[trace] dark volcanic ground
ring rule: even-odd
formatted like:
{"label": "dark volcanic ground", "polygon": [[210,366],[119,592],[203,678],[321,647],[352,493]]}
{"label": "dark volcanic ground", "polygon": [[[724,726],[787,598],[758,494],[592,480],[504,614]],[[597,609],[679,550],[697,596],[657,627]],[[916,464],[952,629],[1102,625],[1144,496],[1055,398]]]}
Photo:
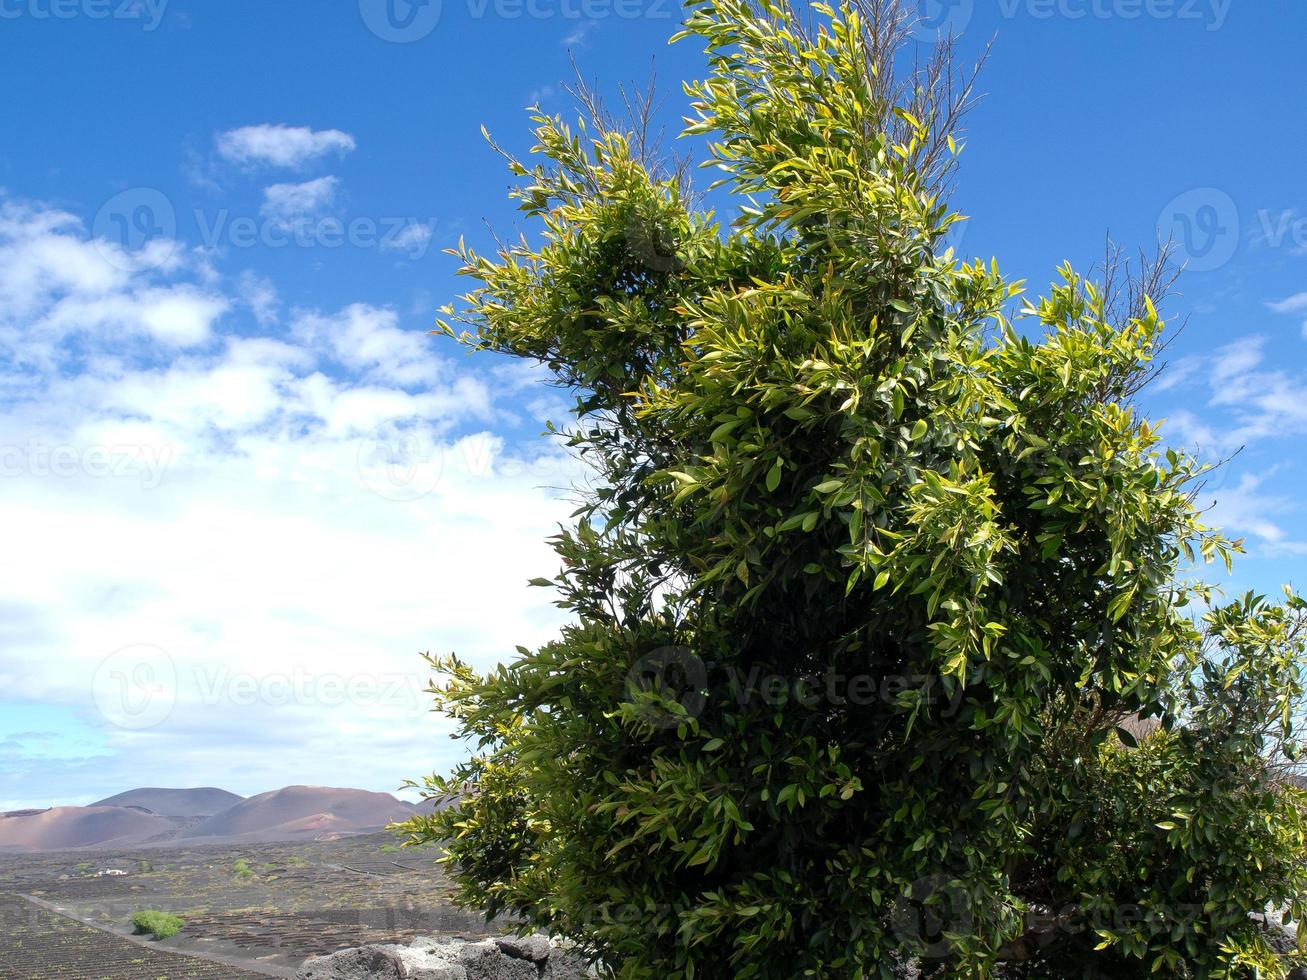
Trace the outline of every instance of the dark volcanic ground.
{"label": "dark volcanic ground", "polygon": [[[478,917],[452,909],[447,902],[449,887],[435,863],[438,852],[432,848],[395,850],[395,838],[385,833],[323,841],[286,844],[209,845],[186,848],[54,853],[30,855],[0,854],[0,974],[7,980],[45,980],[55,977],[77,980],[165,980],[291,976],[305,958],[368,942],[406,942],[418,935],[478,937],[497,932]],[[152,908],[181,915],[188,923],[176,937],[157,943],[131,937],[133,912]],[[96,877],[96,872],[112,868],[130,872],[124,876]]]}

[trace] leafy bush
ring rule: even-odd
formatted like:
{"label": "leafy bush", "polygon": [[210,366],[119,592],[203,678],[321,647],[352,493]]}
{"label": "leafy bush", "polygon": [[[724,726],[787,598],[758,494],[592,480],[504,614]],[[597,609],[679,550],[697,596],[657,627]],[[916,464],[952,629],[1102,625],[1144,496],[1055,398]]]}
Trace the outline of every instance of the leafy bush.
{"label": "leafy bush", "polygon": [[[1297,914],[1307,878],[1303,793],[1286,788],[1275,767],[1295,755],[1306,605],[1299,597],[1224,599],[1190,576],[1199,561],[1230,561],[1239,546],[1203,524],[1190,493],[1206,467],[1163,444],[1131,400],[1153,371],[1164,328],[1152,299],[1097,285],[1064,266],[1045,298],[1030,300],[992,264],[959,262],[942,242],[958,217],[944,202],[960,102],[944,91],[947,70],[895,78],[896,4],[818,9],[813,29],[781,7],[730,0],[698,0],[686,28],[708,45],[710,77],[689,87],[695,114],[686,133],[707,138],[735,212],[724,230],[635,138],[599,120],[583,131],[535,114],[537,166],[510,160],[522,209],[544,233],[484,257],[459,244],[462,272],[477,284],[441,326],[471,346],[540,361],[577,394],[576,423],[561,434],[595,472],[577,521],[552,540],[564,567],[552,584],[574,618],[558,639],[483,677],[455,657],[431,658],[446,678],[433,692],[477,751],[452,774],[425,779],[426,792],[458,803],[408,824],[413,842],[444,841],[462,903],[571,938],[613,977],[636,978],[886,978],[907,957],[946,977],[1279,977],[1286,971],[1248,916],[1270,904]],[[1159,728],[1135,748],[1141,717]]]}
{"label": "leafy bush", "polygon": [[246,881],[254,878],[255,874],[248,860],[242,858],[234,861],[232,867],[233,875],[239,880]]}
{"label": "leafy bush", "polygon": [[149,934],[156,940],[166,939],[177,934],[186,923],[183,919],[174,915],[155,910],[146,910],[135,913],[132,920],[135,931],[139,934]]}

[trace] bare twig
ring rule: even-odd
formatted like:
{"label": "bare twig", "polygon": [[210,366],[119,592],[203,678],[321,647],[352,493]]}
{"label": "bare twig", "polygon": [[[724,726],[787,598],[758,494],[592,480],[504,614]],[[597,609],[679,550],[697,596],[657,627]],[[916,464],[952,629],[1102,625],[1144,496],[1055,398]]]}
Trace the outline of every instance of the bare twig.
{"label": "bare twig", "polygon": [[687,207],[693,209],[696,198],[691,178],[694,168],[693,160],[687,155],[668,152],[665,148],[666,128],[656,120],[663,101],[658,95],[655,67],[651,58],[648,78],[642,88],[633,83],[618,85],[618,100],[623,108],[617,114],[609,109],[595,84],[586,80],[575,60],[570,59],[575,81],[564,84],[564,88],[573,99],[591,128],[597,133],[624,133],[629,139],[634,157],[654,179],[673,181]]}

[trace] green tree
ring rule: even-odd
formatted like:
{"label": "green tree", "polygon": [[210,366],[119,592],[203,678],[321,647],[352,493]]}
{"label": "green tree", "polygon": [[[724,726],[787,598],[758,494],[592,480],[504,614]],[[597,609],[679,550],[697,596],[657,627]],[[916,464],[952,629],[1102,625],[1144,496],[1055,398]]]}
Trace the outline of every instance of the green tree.
{"label": "green tree", "polygon": [[[574,523],[552,539],[563,568],[552,582],[572,620],[558,639],[483,677],[454,657],[431,658],[446,679],[432,688],[475,752],[456,772],[423,781],[428,794],[455,796],[456,806],[410,822],[412,841],[444,841],[461,903],[570,938],[617,978],[887,978],[907,958],[942,976],[1282,976],[1285,970],[1248,914],[1295,901],[1304,888],[1304,801],[1275,770],[1294,750],[1294,716],[1302,694],[1303,600],[1248,596],[1229,603],[1190,576],[1201,561],[1228,560],[1239,546],[1203,525],[1191,494],[1204,466],[1164,445],[1131,399],[1153,370],[1164,327],[1149,296],[1126,297],[1062,268],[1047,297],[1031,301],[992,264],[960,262],[942,243],[958,217],[945,201],[966,92],[946,62],[895,75],[905,25],[893,3],[815,9],[815,25],[784,7],[738,0],[698,0],[683,33],[707,43],[709,76],[687,87],[695,113],[685,132],[707,138],[732,220],[725,228],[649,152],[644,128],[534,116],[537,164],[509,160],[522,212],[540,222],[541,235],[487,255],[456,249],[475,286],[440,324],[470,346],[543,362],[577,398],[575,422],[558,433],[596,474]],[[1131,719],[1159,723],[1137,748]]]}

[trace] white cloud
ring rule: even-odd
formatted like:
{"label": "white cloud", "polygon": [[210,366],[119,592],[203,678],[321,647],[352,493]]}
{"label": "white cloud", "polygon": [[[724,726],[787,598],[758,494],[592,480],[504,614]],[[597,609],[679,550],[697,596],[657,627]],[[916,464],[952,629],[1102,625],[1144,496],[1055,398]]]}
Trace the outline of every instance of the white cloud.
{"label": "white cloud", "polygon": [[246,270],[239,279],[239,291],[241,300],[254,316],[260,326],[268,326],[276,321],[279,304],[279,298],[275,285],[268,279]]}
{"label": "white cloud", "polygon": [[[1307,310],[1307,292],[1301,292],[1288,297],[1282,300],[1267,303],[1268,308],[1276,313],[1289,314],[1300,313]],[[1301,326],[1303,338],[1307,338],[1307,321],[1303,321]],[[1306,247],[1299,251],[1307,251]]]}
{"label": "white cloud", "polygon": [[386,250],[407,252],[412,258],[420,258],[425,255],[434,233],[434,223],[425,224],[411,220],[403,228],[391,235],[384,236],[381,241],[381,247]]}
{"label": "white cloud", "polygon": [[1237,486],[1230,488],[1220,488],[1202,495],[1210,507],[1206,513],[1207,522],[1234,536],[1251,535],[1257,539],[1256,549],[1268,556],[1307,553],[1307,543],[1289,540],[1277,517],[1292,515],[1298,510],[1296,503],[1288,497],[1264,492],[1261,487],[1273,475],[1273,471],[1263,473],[1242,475]]}
{"label": "white cloud", "polygon": [[[335,361],[362,378],[402,386],[430,384],[440,370],[433,353],[432,339],[428,334],[400,329],[396,311],[355,304],[335,314],[327,315],[311,311],[298,311],[293,317],[292,332],[306,347],[328,353]],[[485,402],[478,399],[477,410],[485,409]]]}
{"label": "white cloud", "polygon": [[1301,292],[1279,301],[1274,301],[1266,303],[1269,309],[1277,313],[1295,313],[1307,310],[1307,292]]}
{"label": "white cloud", "polygon": [[86,237],[78,220],[71,215],[8,200],[0,201],[0,353],[16,364],[54,364],[69,343],[80,343],[92,349],[150,339],[174,348],[202,344],[210,338],[214,325],[229,308],[227,299],[200,285],[171,281],[186,270],[204,279],[204,262],[161,237],[139,251],[128,250],[114,242]]}
{"label": "white cloud", "polygon": [[248,166],[260,165],[297,170],[329,154],[343,154],[351,152],[356,148],[355,139],[349,134],[336,129],[315,131],[307,127],[264,124],[243,127],[221,133],[215,138],[219,156],[230,162]]}
{"label": "white cloud", "polygon": [[1307,433],[1307,384],[1298,373],[1265,366],[1266,354],[1264,337],[1245,337],[1219,348],[1210,355],[1191,359],[1185,368],[1186,376],[1195,378],[1207,387],[1207,407],[1216,411],[1201,421],[1191,411],[1172,414],[1167,434],[1193,439],[1211,450],[1228,451],[1263,439],[1284,438]]}
{"label": "white cloud", "polygon": [[260,210],[263,216],[277,222],[288,223],[317,216],[334,202],[339,183],[338,179],[332,175],[301,183],[284,183],[272,185],[264,189],[264,202]]}
{"label": "white cloud", "polygon": [[587,43],[591,32],[598,27],[598,21],[594,19],[581,20],[562,40],[562,45],[566,47],[584,47]]}
{"label": "white cloud", "polygon": [[535,106],[546,100],[551,99],[556,94],[556,90],[553,85],[547,84],[538,88],[531,90],[527,97],[526,107]]}
{"label": "white cloud", "polygon": [[67,335],[75,332],[95,333],[97,342],[112,342],[122,338],[117,332],[143,330],[156,340],[171,346],[189,346],[202,343],[209,339],[214,322],[228,309],[228,303],[224,298],[188,285],[174,285],[160,288],[144,288],[90,298],[74,296],[65,297],[51,307],[47,316],[35,324],[36,328]]}
{"label": "white cloud", "polygon": [[[338,311],[297,310],[283,329],[259,279],[200,284],[107,263],[60,271],[49,255],[96,256],[95,246],[67,216],[31,208],[0,226],[0,285],[25,311],[20,318],[0,310],[0,521],[7,530],[0,584],[6,632],[0,674],[6,697],[75,715],[98,734],[95,755],[71,759],[24,742],[22,766],[0,772],[0,797],[14,803],[88,800],[131,785],[202,781],[249,793],[295,781],[392,789],[404,778],[445,766],[461,752],[428,709],[420,651],[457,651],[483,668],[554,634],[561,615],[527,579],[553,573],[557,562],[544,540],[573,507],[543,487],[571,485],[578,471],[571,461],[536,444],[517,450],[490,429],[502,413],[487,385],[438,352],[426,332],[403,327],[396,312],[357,303]],[[161,651],[172,678],[155,673],[166,710],[151,728],[120,727],[136,674],[109,675],[100,667],[138,659],[153,670],[148,651]],[[102,324],[95,347],[48,345],[46,359],[19,367],[9,353],[77,321]],[[221,307],[233,318],[245,308],[264,310],[262,326],[210,316]]]}
{"label": "white cloud", "polygon": [[1269,517],[1286,509],[1287,502],[1281,498],[1259,494],[1258,489],[1264,481],[1266,475],[1244,474],[1235,488],[1217,490],[1211,494],[1212,502],[1208,515],[1209,522],[1228,530],[1240,533],[1251,533],[1268,542],[1275,543],[1284,539],[1284,531]]}

